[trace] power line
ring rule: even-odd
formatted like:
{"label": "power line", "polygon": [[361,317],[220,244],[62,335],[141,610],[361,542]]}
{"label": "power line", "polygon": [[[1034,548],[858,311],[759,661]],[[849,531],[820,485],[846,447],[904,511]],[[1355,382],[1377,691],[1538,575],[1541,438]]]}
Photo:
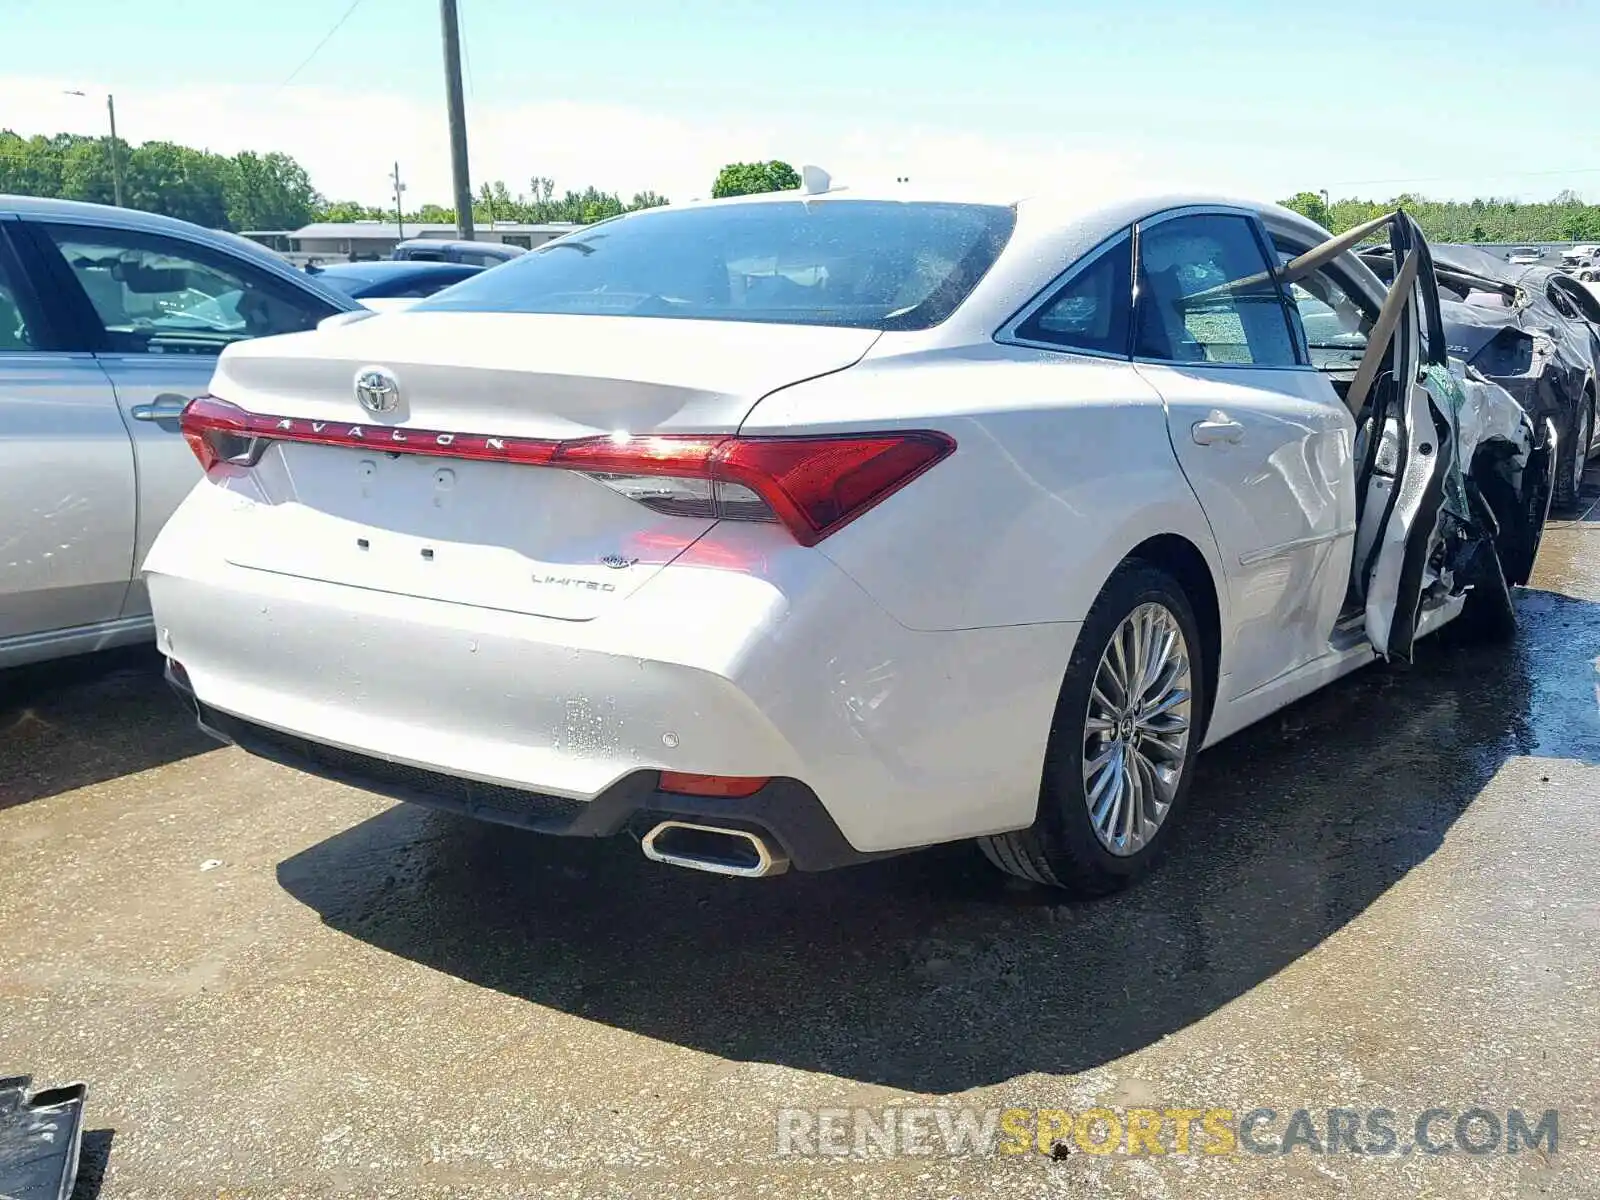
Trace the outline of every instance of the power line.
{"label": "power line", "polygon": [[306,57],[278,86],[282,88],[292,82],[304,68],[310,64],[361,4],[363,0],[353,0],[339,19]]}

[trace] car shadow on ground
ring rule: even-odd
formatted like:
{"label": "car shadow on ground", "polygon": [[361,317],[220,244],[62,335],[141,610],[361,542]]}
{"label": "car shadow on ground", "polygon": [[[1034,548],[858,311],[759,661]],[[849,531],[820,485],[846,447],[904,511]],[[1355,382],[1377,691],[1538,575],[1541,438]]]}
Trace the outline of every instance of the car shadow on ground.
{"label": "car shadow on ground", "polygon": [[1120,1057],[1202,1018],[1281,970],[1349,921],[1427,856],[1508,756],[1537,754],[1600,761],[1592,661],[1600,651],[1600,605],[1535,590],[1519,595],[1524,632],[1512,647],[1446,647],[1439,638],[1422,642],[1416,667],[1371,667],[1202,755],[1184,831],[1160,872],[1127,893],[1094,903],[1068,903],[997,875],[967,846],[949,846],[822,876],[792,875],[765,881],[728,880],[649,864],[630,843],[542,839],[401,804],[280,864],[279,882],[331,926],[402,957],[544,1006],[734,1060],[763,1061],[926,1093],[951,1093],[1033,1072],[1078,1072]]}
{"label": "car shadow on ground", "polygon": [[0,810],[161,765],[218,747],[216,742],[200,733],[193,718],[162,680],[162,660],[153,647],[140,646],[0,671]]}

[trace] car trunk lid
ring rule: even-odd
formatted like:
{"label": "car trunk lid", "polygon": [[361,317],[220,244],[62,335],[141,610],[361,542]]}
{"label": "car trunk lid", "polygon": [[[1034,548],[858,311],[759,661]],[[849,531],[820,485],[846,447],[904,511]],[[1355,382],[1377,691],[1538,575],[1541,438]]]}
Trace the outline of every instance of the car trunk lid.
{"label": "car trunk lid", "polygon": [[[240,526],[225,553],[235,565],[351,586],[564,619],[591,619],[632,594],[711,526],[714,518],[658,512],[583,473],[510,461],[500,450],[610,436],[733,434],[756,401],[775,389],[851,366],[879,336],[874,330],[630,318],[406,312],[269,342],[244,343],[221,358],[212,387],[219,398],[255,414],[271,414],[267,443],[249,467],[222,465],[212,480],[240,497]],[[375,375],[382,412],[358,401],[357,379]]]}

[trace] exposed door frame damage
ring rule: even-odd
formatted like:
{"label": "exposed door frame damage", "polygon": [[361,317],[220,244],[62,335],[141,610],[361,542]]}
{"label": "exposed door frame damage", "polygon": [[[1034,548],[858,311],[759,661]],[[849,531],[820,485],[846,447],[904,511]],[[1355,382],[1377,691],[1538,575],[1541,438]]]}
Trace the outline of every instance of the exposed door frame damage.
{"label": "exposed door frame damage", "polygon": [[1449,360],[1432,250],[1414,220],[1398,210],[1292,259],[1283,270],[1284,283],[1292,282],[1380,228],[1387,228],[1394,276],[1345,399],[1356,421],[1357,547],[1352,569],[1351,595],[1362,607],[1368,640],[1379,656],[1411,661],[1415,637],[1426,612],[1464,596],[1464,619],[1510,630],[1509,587],[1527,582],[1551,498],[1557,436],[1550,421],[1536,422],[1507,391],[1462,362]]}

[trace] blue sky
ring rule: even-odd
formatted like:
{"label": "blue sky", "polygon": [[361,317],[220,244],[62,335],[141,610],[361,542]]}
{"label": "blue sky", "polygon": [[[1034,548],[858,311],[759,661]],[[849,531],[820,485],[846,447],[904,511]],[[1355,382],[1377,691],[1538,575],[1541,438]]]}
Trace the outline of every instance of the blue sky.
{"label": "blue sky", "polygon": [[[702,193],[727,158],[773,157],[821,162],[844,181],[853,175],[986,176],[1006,186],[1066,186],[1087,175],[1218,186],[1258,196],[1327,187],[1334,195],[1549,196],[1567,186],[1600,200],[1599,70],[1589,49],[1600,43],[1600,7],[1580,0],[1468,1],[1289,6],[1262,1],[1014,0],[1005,5],[887,0],[624,0],[584,6],[460,0],[469,74],[468,108],[475,180],[503,177],[518,191],[532,174],[554,175],[559,186],[653,187],[681,200]],[[438,18],[435,0],[364,0],[316,57],[285,82],[350,5],[348,0],[279,0],[268,7],[178,0],[151,5],[115,0],[0,0],[0,124],[26,133],[97,129],[102,110],[61,90],[115,91],[124,135],[201,143],[219,150],[284,148],[306,163],[323,192],[378,202],[391,161],[400,159],[410,202],[447,197]]]}

